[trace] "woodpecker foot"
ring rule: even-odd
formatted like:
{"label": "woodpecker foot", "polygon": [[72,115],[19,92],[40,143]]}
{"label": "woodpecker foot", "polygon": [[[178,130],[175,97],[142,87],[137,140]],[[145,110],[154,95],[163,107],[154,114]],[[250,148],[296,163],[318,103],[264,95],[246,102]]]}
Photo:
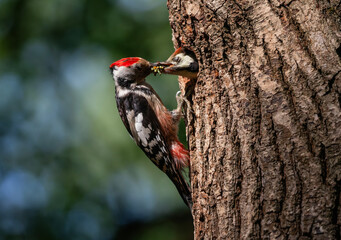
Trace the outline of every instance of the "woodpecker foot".
{"label": "woodpecker foot", "polygon": [[184,96],[183,96],[181,91],[179,91],[176,93],[177,109],[181,109],[183,105],[184,100],[185,100]]}
{"label": "woodpecker foot", "polygon": [[[191,108],[191,104],[189,100],[187,98],[188,94],[187,94],[184,96],[183,96],[181,91],[178,91],[177,94],[177,96],[180,92],[181,96],[178,96],[182,98],[182,101],[185,102],[186,105],[187,115],[190,113],[194,113],[192,109]],[[183,107],[183,102],[182,104]]]}
{"label": "woodpecker foot", "polygon": [[181,110],[183,106],[184,102],[186,104],[187,114],[192,113],[194,113],[191,108],[191,105],[189,101],[186,96],[183,95],[181,91],[178,91],[176,94],[177,105],[177,109],[173,110],[174,111],[179,112],[177,113],[181,114]]}
{"label": "woodpecker foot", "polygon": [[184,99],[182,95],[181,91],[178,91],[176,94],[177,108],[172,111],[171,112],[172,116],[174,121],[179,121],[181,119],[182,115],[182,108],[184,100]]}

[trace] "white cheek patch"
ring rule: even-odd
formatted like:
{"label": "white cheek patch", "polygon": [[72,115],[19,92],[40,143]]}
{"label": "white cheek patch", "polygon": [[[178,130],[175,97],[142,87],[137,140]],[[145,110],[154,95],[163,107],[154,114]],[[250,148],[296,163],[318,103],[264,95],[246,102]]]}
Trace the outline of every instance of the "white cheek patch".
{"label": "white cheek patch", "polygon": [[187,67],[193,62],[195,61],[189,56],[184,54],[185,53],[181,53],[177,55],[181,60],[177,65],[176,63],[174,64],[178,67]]}
{"label": "white cheek patch", "polygon": [[150,137],[151,130],[149,128],[145,128],[142,123],[143,119],[143,117],[142,113],[139,113],[135,118],[135,127],[137,134],[141,141],[143,146],[146,147],[148,145],[148,141]]}
{"label": "white cheek patch", "polygon": [[125,72],[129,70],[130,69],[128,69],[125,67],[121,67],[123,66],[119,67],[113,70],[113,76],[115,76],[122,77],[120,76],[125,75]]}

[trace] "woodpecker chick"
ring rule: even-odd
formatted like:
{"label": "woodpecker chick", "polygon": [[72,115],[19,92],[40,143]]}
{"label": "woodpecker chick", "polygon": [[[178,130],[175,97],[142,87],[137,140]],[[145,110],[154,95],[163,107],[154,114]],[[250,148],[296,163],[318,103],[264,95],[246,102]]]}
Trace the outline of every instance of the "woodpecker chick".
{"label": "woodpecker chick", "polygon": [[193,52],[185,48],[180,47],[164,62],[157,62],[153,68],[154,73],[158,72],[175,75],[179,75],[179,86],[182,93],[183,98],[187,105],[187,106],[191,106],[188,101],[187,98],[191,93],[193,89],[199,70],[199,66],[196,58]]}
{"label": "woodpecker chick", "polygon": [[171,179],[186,204],[191,208],[192,204],[191,193],[188,185],[181,173],[182,168],[189,165],[189,153],[180,142],[177,136],[178,128],[178,124],[181,117],[181,111],[182,99],[178,98],[178,108],[172,111],[168,111],[155,91],[144,79],[153,71],[154,65],[143,59],[136,57],[120,59],[110,65],[110,67],[115,83],[116,103],[121,118],[130,135],[151,161]]}
{"label": "woodpecker chick", "polygon": [[191,79],[193,79],[197,78],[198,70],[199,70],[199,66],[195,56],[194,53],[185,48],[180,47],[164,62],[157,63],[156,62],[157,66],[161,66],[163,67],[162,72],[167,74],[178,75]]}

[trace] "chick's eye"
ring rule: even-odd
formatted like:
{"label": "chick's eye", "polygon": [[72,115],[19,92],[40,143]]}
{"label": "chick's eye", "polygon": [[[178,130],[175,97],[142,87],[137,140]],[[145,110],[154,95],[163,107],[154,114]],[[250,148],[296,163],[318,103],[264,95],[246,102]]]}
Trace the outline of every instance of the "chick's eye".
{"label": "chick's eye", "polygon": [[178,57],[176,57],[172,60],[175,61],[177,63],[179,63],[181,60],[181,58],[177,56]]}

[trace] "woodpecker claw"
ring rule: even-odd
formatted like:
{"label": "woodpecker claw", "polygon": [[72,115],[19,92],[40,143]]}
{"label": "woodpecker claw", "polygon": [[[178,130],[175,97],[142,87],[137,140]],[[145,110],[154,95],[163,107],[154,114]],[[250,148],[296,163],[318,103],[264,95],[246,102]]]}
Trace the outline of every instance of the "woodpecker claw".
{"label": "woodpecker claw", "polygon": [[182,108],[184,99],[182,95],[181,91],[178,91],[176,94],[177,108],[171,111],[172,116],[174,121],[179,121],[179,120],[182,116],[183,115],[182,112]]}
{"label": "woodpecker claw", "polygon": [[177,105],[180,106],[182,106],[184,98],[183,98],[181,90],[180,92],[179,90],[176,94]]}

